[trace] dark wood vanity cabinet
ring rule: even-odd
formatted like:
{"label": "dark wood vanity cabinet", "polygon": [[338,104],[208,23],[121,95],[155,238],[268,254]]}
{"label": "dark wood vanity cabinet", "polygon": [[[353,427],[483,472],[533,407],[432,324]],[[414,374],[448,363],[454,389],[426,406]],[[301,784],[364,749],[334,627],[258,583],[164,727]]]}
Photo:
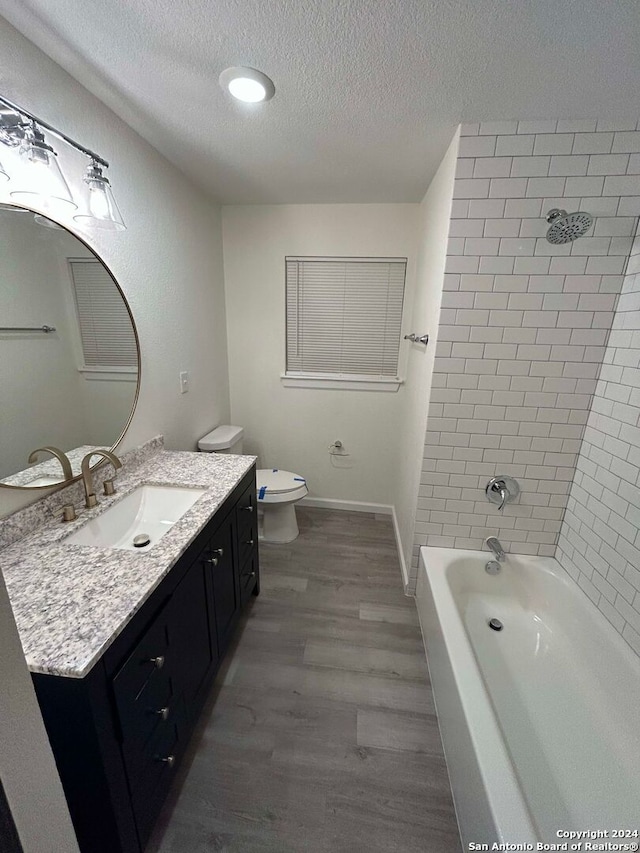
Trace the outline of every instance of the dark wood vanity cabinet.
{"label": "dark wood vanity cabinet", "polygon": [[83,679],[33,674],[34,684],[64,788],[82,853],[142,853],[241,613],[250,595],[259,593],[255,472],[252,468],[87,675]]}

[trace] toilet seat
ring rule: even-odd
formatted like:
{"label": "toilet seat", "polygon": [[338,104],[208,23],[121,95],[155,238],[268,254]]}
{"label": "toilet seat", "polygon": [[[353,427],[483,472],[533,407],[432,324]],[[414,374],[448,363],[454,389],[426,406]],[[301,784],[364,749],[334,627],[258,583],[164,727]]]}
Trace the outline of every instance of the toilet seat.
{"label": "toilet seat", "polygon": [[294,502],[306,496],[308,492],[305,479],[294,473],[280,469],[258,469],[256,473],[256,481],[258,500],[258,505]]}

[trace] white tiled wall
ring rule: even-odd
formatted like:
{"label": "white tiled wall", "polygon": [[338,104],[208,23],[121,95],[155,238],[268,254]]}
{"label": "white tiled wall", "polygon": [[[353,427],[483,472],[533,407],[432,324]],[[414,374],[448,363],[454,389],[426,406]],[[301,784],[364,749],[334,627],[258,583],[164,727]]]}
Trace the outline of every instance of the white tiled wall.
{"label": "white tiled wall", "polygon": [[640,238],[636,238],[625,277],[599,380],[586,427],[559,541],[557,559],[635,650],[640,655]]}
{"label": "white tiled wall", "polygon": [[[409,590],[415,582],[419,546],[425,544],[477,549],[488,535],[497,535],[510,551],[553,556],[580,447],[640,209],[640,134],[635,122],[529,121],[465,125],[460,144],[444,289],[415,532]],[[555,246],[547,242],[545,214],[553,207],[588,211],[598,218],[588,235],[570,244]],[[502,514],[485,499],[484,488],[490,477],[504,472],[519,480],[523,495]]]}

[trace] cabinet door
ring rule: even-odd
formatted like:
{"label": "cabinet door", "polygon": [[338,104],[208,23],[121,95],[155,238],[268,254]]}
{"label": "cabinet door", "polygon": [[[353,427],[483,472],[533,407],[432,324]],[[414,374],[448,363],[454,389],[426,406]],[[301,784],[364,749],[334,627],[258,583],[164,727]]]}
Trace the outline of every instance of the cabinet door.
{"label": "cabinet door", "polygon": [[240,610],[240,600],[237,574],[235,570],[234,547],[234,517],[232,513],[222,524],[210,541],[210,549],[206,564],[209,570],[212,586],[219,655],[222,656],[227,646]]}
{"label": "cabinet door", "polygon": [[207,594],[206,571],[207,571],[206,552],[190,569],[176,589],[172,597],[170,617],[168,621],[169,640],[170,648],[175,651],[171,658],[177,663],[172,673],[176,696],[183,695],[188,714],[192,707],[202,685],[211,669],[217,664],[218,652],[215,637],[211,638],[209,630],[209,609],[210,605]]}

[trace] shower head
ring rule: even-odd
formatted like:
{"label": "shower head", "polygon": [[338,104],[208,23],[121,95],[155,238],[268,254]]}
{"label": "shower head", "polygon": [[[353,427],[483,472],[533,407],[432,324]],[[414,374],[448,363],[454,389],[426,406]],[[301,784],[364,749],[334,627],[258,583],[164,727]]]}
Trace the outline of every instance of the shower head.
{"label": "shower head", "polygon": [[575,240],[584,235],[591,226],[593,222],[593,217],[588,213],[579,211],[568,214],[565,210],[555,209],[551,209],[546,217],[547,221],[550,225],[546,235],[547,240],[551,243],[556,244],[564,244]]}

